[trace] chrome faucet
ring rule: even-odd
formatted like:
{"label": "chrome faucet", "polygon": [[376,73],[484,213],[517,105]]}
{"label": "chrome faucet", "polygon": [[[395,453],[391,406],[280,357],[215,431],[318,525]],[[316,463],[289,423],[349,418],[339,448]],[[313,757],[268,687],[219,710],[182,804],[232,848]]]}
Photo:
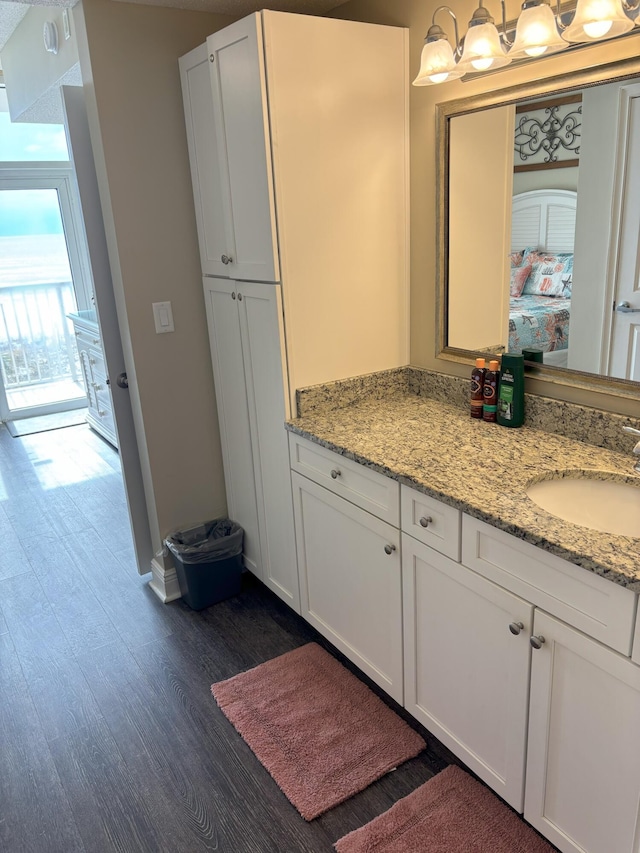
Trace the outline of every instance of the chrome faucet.
{"label": "chrome faucet", "polygon": [[[635,436],[640,437],[640,430],[627,426],[623,426],[622,428],[624,432]],[[632,451],[634,455],[640,457],[640,444],[640,439],[636,444]],[[640,474],[640,458],[639,458],[636,463],[633,470]]]}

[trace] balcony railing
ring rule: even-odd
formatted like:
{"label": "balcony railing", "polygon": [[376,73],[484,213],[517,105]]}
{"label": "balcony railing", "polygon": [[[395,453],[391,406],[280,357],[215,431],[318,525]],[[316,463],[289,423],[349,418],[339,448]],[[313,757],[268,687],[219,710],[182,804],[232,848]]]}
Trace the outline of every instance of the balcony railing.
{"label": "balcony railing", "polygon": [[79,359],[71,324],[65,315],[76,310],[74,290],[71,281],[54,283],[30,284],[0,287],[0,359],[5,390],[22,388],[70,379],[82,387]]}

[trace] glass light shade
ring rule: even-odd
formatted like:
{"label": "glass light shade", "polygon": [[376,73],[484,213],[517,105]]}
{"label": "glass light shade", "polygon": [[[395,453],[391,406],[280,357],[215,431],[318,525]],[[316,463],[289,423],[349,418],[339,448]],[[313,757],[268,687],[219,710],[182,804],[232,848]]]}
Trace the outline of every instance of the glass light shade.
{"label": "glass light shade", "polygon": [[523,59],[552,54],[568,47],[569,43],[562,39],[558,31],[554,13],[546,2],[541,2],[540,4],[523,9],[518,19],[514,44],[508,54],[511,59]]}
{"label": "glass light shade", "polygon": [[630,31],[635,24],[625,13],[621,0],[578,0],[576,11],[572,23],[563,31],[563,38],[570,42],[591,42],[606,38],[611,38]]}
{"label": "glass light shade", "polygon": [[413,82],[413,86],[424,86],[437,84],[461,77],[464,72],[459,69],[454,57],[453,50],[447,39],[443,38],[433,41],[426,41],[422,49],[420,71]]}
{"label": "glass light shade", "polygon": [[503,48],[497,28],[491,22],[469,27],[464,40],[464,50],[458,66],[464,73],[470,73],[491,70],[507,65],[511,60]]}

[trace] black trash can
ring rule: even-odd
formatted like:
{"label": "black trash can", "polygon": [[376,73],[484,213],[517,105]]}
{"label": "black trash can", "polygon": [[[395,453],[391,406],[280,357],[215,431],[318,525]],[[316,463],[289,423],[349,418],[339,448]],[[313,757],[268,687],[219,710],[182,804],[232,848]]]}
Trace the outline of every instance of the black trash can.
{"label": "black trash can", "polygon": [[236,522],[225,518],[218,518],[175,533],[165,539],[165,544],[173,556],[182,597],[192,609],[199,610],[238,594],[241,589],[243,530]]}

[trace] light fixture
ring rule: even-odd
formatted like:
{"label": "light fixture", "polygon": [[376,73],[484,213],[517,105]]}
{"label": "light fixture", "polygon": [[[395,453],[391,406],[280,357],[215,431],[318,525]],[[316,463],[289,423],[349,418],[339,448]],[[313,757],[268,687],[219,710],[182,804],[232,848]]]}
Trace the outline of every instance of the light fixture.
{"label": "light fixture", "polygon": [[[563,38],[569,42],[592,42],[607,38],[612,38],[630,31],[634,26],[634,22],[625,13],[625,7],[621,0],[578,0],[576,12],[572,21],[563,32]],[[627,5],[627,9],[635,8]]]}
{"label": "light fixture", "polygon": [[517,22],[515,40],[509,52],[510,59],[523,59],[545,55],[549,55],[569,47],[568,42],[563,39],[558,31],[555,15],[546,0],[526,0],[522,6],[522,10]]}
{"label": "light fixture", "polygon": [[[459,38],[455,13],[447,6],[441,6],[436,9],[422,49],[420,70],[412,84],[419,86],[433,85],[470,74],[494,71],[514,61],[518,62],[544,57],[568,48],[574,49],[584,44],[617,37],[632,31],[635,24],[640,24],[640,15],[629,15],[640,7],[640,0],[635,0],[633,5],[625,0],[576,0],[575,12],[570,22],[566,25],[567,10],[561,8],[561,0],[556,0],[555,13],[550,4],[551,0],[524,0],[512,42],[508,37],[505,16],[505,0],[501,0],[502,14],[502,33],[497,30],[493,18],[483,4],[483,0],[479,0],[479,6],[473,14],[464,40]],[[454,20],[456,45],[454,50],[441,27],[435,23],[436,14],[446,10]]]}
{"label": "light fixture", "polygon": [[480,4],[474,13],[469,24],[469,28],[464,40],[464,46],[459,66],[465,74],[496,69],[507,65],[511,60],[504,48],[493,18],[480,0]]}
{"label": "light fixture", "polygon": [[[432,24],[427,33],[421,55],[420,71],[412,84],[416,86],[422,86],[431,85],[459,78],[465,73],[456,63],[456,56],[460,56],[460,50],[456,15],[446,6],[439,6],[433,14]],[[444,31],[435,21],[436,15],[442,11],[447,11],[453,18],[456,44],[455,53]]]}

